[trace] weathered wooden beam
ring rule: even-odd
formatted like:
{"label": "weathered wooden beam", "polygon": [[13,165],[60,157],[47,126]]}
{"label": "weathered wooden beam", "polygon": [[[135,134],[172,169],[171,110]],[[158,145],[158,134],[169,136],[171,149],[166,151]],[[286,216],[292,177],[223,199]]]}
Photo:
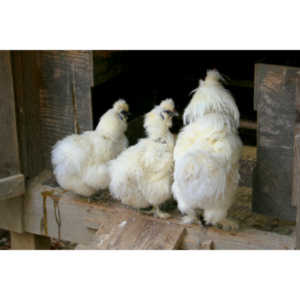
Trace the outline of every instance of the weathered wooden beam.
{"label": "weathered wooden beam", "polygon": [[[84,244],[88,244],[94,240],[96,231],[101,226],[108,226],[114,218],[119,218],[121,224],[123,216],[139,217],[140,213],[126,207],[108,198],[97,203],[88,203],[87,199],[73,194],[70,192],[66,192],[59,188],[51,186],[46,183],[51,179],[51,174],[45,172],[35,179],[30,185],[25,205],[25,215],[24,226],[26,231],[31,233],[38,234]],[[175,224],[187,230],[181,245],[181,249],[199,249],[200,244],[208,240],[212,240],[216,249],[293,249],[295,245],[294,239],[290,236],[281,235],[274,233],[261,231],[247,228],[235,233],[231,233],[215,228],[204,228],[198,225],[184,225],[180,224],[180,216],[175,213],[173,218],[166,220],[162,220],[149,216],[145,216],[146,219],[165,224]]]}
{"label": "weathered wooden beam", "polygon": [[19,173],[20,167],[17,133],[16,121],[15,108],[15,99],[13,87],[13,80],[11,66],[11,59],[9,51],[0,51],[0,139],[1,143],[0,152],[0,178],[11,176]]}
{"label": "weathered wooden beam", "polygon": [[92,51],[14,51],[12,56],[17,107],[17,114],[21,152],[22,170],[26,178],[32,178],[37,175],[44,169],[50,166],[50,155],[52,147],[56,141],[66,136],[75,132],[81,132],[92,129],[91,87],[93,84],[93,72]]}
{"label": "weathered wooden beam", "polygon": [[298,131],[295,136],[295,147],[294,164],[293,185],[293,202],[296,206],[297,207],[296,226],[296,248],[300,250],[300,187],[300,136],[300,131]]}
{"label": "weathered wooden beam", "polygon": [[297,77],[296,82],[296,99],[295,103],[296,115],[296,124],[294,130],[294,152],[293,167],[292,200],[292,204],[294,207],[297,205],[298,199],[300,196],[300,142],[300,73]]}
{"label": "weathered wooden beam", "polygon": [[14,198],[20,196],[22,196],[25,192],[25,188],[24,177],[22,174],[19,174],[1,179],[0,180],[0,201],[2,200]]}
{"label": "weathered wooden beam", "polygon": [[256,130],[257,128],[257,122],[246,120],[242,120],[244,119],[240,120],[240,127],[242,128]]}
{"label": "weathered wooden beam", "polygon": [[26,178],[32,178],[40,173],[45,168],[42,146],[42,138],[40,112],[40,51],[12,51],[12,61],[14,84],[18,130],[18,138],[20,147],[21,169]]}
{"label": "weathered wooden beam", "polygon": [[[11,63],[11,56],[9,51],[0,51],[0,139],[1,143],[0,150],[0,177],[2,182],[0,208],[0,228],[22,232],[23,228],[23,197],[12,197],[20,194],[22,189],[19,180],[17,186],[17,190],[15,194],[10,189],[8,182],[10,181],[7,177],[15,176],[16,174],[20,174],[20,167],[19,152],[16,121],[14,86]],[[9,197],[10,199],[5,198],[5,196]]]}
{"label": "weathered wooden beam", "polygon": [[257,133],[257,164],[254,173],[254,185],[253,208],[255,212],[270,215],[289,220],[295,220],[296,211],[292,204],[292,184],[294,145],[294,132],[296,117],[295,101],[296,97],[296,82],[297,74],[300,70],[299,68],[261,64],[255,65],[255,87],[254,96],[258,122]]}
{"label": "weathered wooden beam", "polygon": [[22,233],[11,232],[11,249],[14,250],[49,250],[51,246],[51,241],[48,237],[31,234],[26,232]]}
{"label": "weathered wooden beam", "polygon": [[92,74],[93,68],[91,60],[91,55],[90,51],[40,51],[40,117],[41,123],[42,139],[45,167],[51,167],[50,156],[52,148],[56,141],[72,133],[81,133],[92,128],[91,86],[93,85]]}

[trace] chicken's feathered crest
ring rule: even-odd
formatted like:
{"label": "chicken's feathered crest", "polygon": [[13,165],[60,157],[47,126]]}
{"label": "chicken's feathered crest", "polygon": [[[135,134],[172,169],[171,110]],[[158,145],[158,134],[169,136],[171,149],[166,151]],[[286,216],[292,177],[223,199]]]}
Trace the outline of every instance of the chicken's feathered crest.
{"label": "chicken's feathered crest", "polygon": [[124,99],[120,99],[114,103],[113,108],[116,112],[121,112],[122,110],[127,111],[129,111],[129,107],[127,103]]}
{"label": "chicken's feathered crest", "polygon": [[129,107],[125,100],[121,99],[117,101],[116,101],[111,109],[110,109],[101,117],[96,129],[96,131],[100,133],[104,136],[111,139],[118,139],[120,135],[121,135],[126,131],[127,127],[127,120],[119,116],[122,111],[124,111],[128,112],[129,108]]}
{"label": "chicken's feathered crest", "polygon": [[165,110],[169,110],[174,111],[175,109],[175,105],[173,99],[169,98],[164,100],[160,103],[160,105],[159,106]]}
{"label": "chicken's feathered crest", "polygon": [[226,89],[224,87],[222,83],[225,81],[222,75],[216,70],[208,70],[205,80],[199,80],[199,87],[192,92],[194,92],[191,100],[189,104],[186,108],[184,112],[183,120],[185,125],[195,121],[205,115],[209,113],[219,113],[228,115],[229,119],[231,117],[236,128],[239,126],[239,112],[234,100],[230,92]]}
{"label": "chicken's feathered crest", "polygon": [[166,135],[166,133],[172,125],[172,117],[167,114],[164,114],[165,110],[169,110],[174,111],[175,107],[174,103],[172,99],[166,99],[160,103],[160,105],[155,106],[152,110],[145,115],[144,123],[144,127],[146,131],[148,137],[155,138],[153,139]]}

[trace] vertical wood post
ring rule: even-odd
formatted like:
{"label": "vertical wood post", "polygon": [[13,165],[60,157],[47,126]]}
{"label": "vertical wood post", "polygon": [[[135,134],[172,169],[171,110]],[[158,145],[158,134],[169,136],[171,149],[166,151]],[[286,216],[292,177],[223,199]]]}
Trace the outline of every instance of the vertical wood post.
{"label": "vertical wood post", "polygon": [[253,210],[256,212],[289,220],[295,220],[296,214],[296,210],[292,204],[293,182],[294,133],[296,122],[296,80],[300,69],[292,67],[262,64],[255,64],[255,89],[254,94],[258,120],[257,137],[257,164],[254,171],[253,186]]}
{"label": "vertical wood post", "polygon": [[11,56],[9,51],[0,51],[0,144],[0,176],[2,192],[2,196],[0,200],[0,228],[19,232],[23,232],[23,196],[19,196],[24,192],[24,182],[23,177],[20,173],[20,168],[19,153],[16,122],[14,89],[11,64]]}
{"label": "vertical wood post", "polygon": [[11,249],[14,250],[46,250],[50,249],[50,239],[49,237],[41,236],[24,232],[25,233],[20,233],[12,232],[11,230]]}

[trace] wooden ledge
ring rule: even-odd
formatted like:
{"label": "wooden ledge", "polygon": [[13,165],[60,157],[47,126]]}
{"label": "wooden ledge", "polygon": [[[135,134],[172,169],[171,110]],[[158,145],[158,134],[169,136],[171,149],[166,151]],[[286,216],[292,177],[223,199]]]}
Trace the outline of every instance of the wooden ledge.
{"label": "wooden ledge", "polygon": [[[120,224],[124,221],[136,218],[149,224],[154,222],[162,225],[166,228],[172,224],[176,227],[176,235],[178,240],[181,235],[181,230],[177,230],[179,228],[186,229],[180,246],[175,245],[181,249],[200,249],[209,242],[213,244],[215,249],[294,249],[295,245],[295,237],[248,228],[243,228],[237,232],[228,232],[212,227],[208,228],[204,228],[198,225],[184,225],[180,224],[180,217],[178,212],[174,211],[172,218],[165,220],[155,218],[151,216],[144,215],[132,209],[126,207],[117,202],[110,199],[106,190],[102,193],[98,202],[92,203],[88,203],[88,199],[75,195],[70,192],[66,192],[61,189],[50,184],[51,180],[51,172],[44,172],[31,183],[25,202],[25,231],[32,233],[66,240],[86,245],[81,247],[81,249],[96,249],[95,244],[96,233],[100,227],[105,228],[107,233],[113,224]],[[113,245],[105,248],[113,249]],[[175,241],[172,241],[171,249]]]}

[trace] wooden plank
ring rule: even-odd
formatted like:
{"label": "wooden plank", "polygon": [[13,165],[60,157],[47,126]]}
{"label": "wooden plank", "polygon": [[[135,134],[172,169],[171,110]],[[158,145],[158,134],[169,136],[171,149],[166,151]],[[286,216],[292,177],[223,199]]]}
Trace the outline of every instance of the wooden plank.
{"label": "wooden plank", "polygon": [[296,111],[295,107],[296,91],[296,81],[297,75],[300,69],[291,67],[260,64],[255,65],[255,106],[257,110],[258,126],[257,131],[258,155],[257,164],[254,174],[254,187],[253,208],[255,212],[281,217],[290,220],[295,220],[296,212],[291,204],[292,200],[292,181],[294,146],[294,130],[296,123]]}
{"label": "wooden plank", "polygon": [[300,69],[281,66],[265,65],[260,64],[256,66],[256,73],[259,73],[259,82],[256,82],[257,86],[256,96],[258,125],[258,145],[266,147],[273,147],[288,148],[292,151],[296,113],[295,106],[296,82],[297,73]]}
{"label": "wooden plank", "polygon": [[300,197],[300,142],[300,91],[300,73],[299,73],[296,80],[296,98],[295,102],[296,112],[296,123],[294,131],[294,149],[293,170],[293,177],[292,196],[292,204],[294,207],[296,206],[298,201],[298,197]]}
{"label": "wooden plank", "polygon": [[110,223],[102,224],[96,234],[95,240],[93,243],[93,248],[103,250],[116,250],[120,249],[127,250],[169,250],[178,249],[184,237],[184,228],[176,224],[171,224],[159,222],[155,220],[147,218],[142,215],[132,215],[130,212],[126,215],[122,215],[122,219],[119,219],[120,215],[117,215],[118,222],[113,218]]}
{"label": "wooden plank", "polygon": [[[10,51],[0,51],[0,105],[1,103],[0,112],[0,140],[2,144],[0,148],[0,178],[4,179],[6,177],[13,176],[20,173],[20,166],[18,145],[16,121],[15,106],[15,100],[13,86],[13,82],[11,62]],[[0,228],[22,232],[23,228],[23,197],[15,197],[17,198],[3,199],[0,202]]]}
{"label": "wooden plank", "polygon": [[91,87],[93,83],[93,68],[92,53],[89,51],[13,51],[13,64],[15,87],[17,106],[17,112],[19,132],[19,138],[21,146],[22,168],[26,178],[32,178],[41,172],[46,167],[50,167],[50,154],[52,147],[58,139],[78,131],[92,130]]}
{"label": "wooden plank", "polygon": [[24,197],[22,196],[23,197],[18,197],[9,199],[1,200],[0,203],[0,228],[8,230],[11,230],[19,233],[23,232],[23,205]]}
{"label": "wooden plank", "polygon": [[280,148],[258,147],[257,156],[257,164],[254,170],[253,187],[253,194],[252,207],[254,211],[260,213],[271,216],[275,216],[287,220],[295,220],[296,213],[295,208],[293,208],[291,204],[292,188],[292,173],[293,157],[289,149]]}
{"label": "wooden plank", "polygon": [[294,133],[296,133],[295,138],[295,148],[294,163],[293,184],[293,195],[292,200],[293,198],[293,204],[295,204],[297,212],[296,221],[296,249],[300,249],[300,193],[299,189],[300,183],[300,129],[298,132],[298,130]]}
{"label": "wooden plank", "polygon": [[10,55],[9,51],[0,51],[0,103],[1,107],[0,112],[0,139],[1,143],[0,152],[0,178],[11,176],[19,173],[20,166],[18,149],[17,134],[16,121],[14,100],[13,81],[11,68]]}
{"label": "wooden plank", "polygon": [[41,76],[40,81],[40,116],[42,132],[42,141],[44,156],[45,166],[50,167],[50,153],[52,148],[56,141],[72,133],[80,133],[84,131],[92,129],[92,114],[91,99],[92,73],[93,68],[91,59],[91,55],[89,51],[42,51],[40,54],[40,68]]}
{"label": "wooden plank", "polygon": [[298,198],[300,198],[300,123],[295,127],[295,131],[294,150],[293,167],[292,196],[292,204],[295,208],[298,202]]}
{"label": "wooden plank", "polygon": [[51,245],[51,241],[48,237],[31,234],[26,232],[22,233],[11,232],[11,249],[14,250],[49,250]]}
{"label": "wooden plank", "polygon": [[41,136],[42,136],[40,121],[40,60],[39,51],[12,51],[12,60],[14,83],[17,113],[18,129],[18,138],[20,146],[21,165],[21,169],[26,178],[32,178],[40,173],[44,168],[44,161]]}
{"label": "wooden plank", "polygon": [[241,118],[240,123],[240,128],[243,128],[255,130],[257,129],[257,123],[253,121],[246,120],[242,120]]}
{"label": "wooden plank", "polygon": [[[118,218],[122,220],[123,216],[139,217],[141,214],[116,202],[109,200],[96,203],[88,203],[87,199],[62,190],[62,189],[44,184],[51,178],[51,174],[45,172],[31,183],[25,205],[25,213],[24,226],[26,231],[32,233],[45,235],[45,231],[49,237],[59,238],[66,240],[87,245],[93,241],[95,237],[95,228],[98,228],[104,224],[111,224],[111,220]],[[146,219],[165,224],[175,224],[187,230],[184,236],[181,247],[183,249],[199,249],[200,244],[208,240],[212,240],[216,249],[293,249],[295,246],[295,241],[293,237],[246,228],[236,233],[225,232],[216,228],[204,228],[197,225],[184,225],[180,224],[180,216],[175,214],[171,219],[165,220],[158,219],[150,216],[145,216]],[[42,198],[46,195],[46,200]]]}
{"label": "wooden plank", "polygon": [[0,201],[2,200],[14,198],[20,196],[22,196],[25,192],[24,176],[21,174],[17,174],[19,175],[16,175],[0,179]]}

